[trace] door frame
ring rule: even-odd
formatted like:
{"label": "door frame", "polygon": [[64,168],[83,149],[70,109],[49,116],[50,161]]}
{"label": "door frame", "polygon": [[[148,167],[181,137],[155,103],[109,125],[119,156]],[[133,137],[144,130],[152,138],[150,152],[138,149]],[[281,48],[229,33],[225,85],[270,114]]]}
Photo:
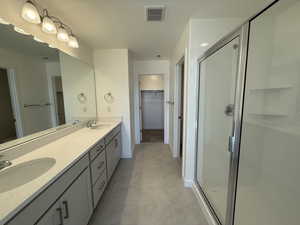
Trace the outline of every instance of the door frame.
{"label": "door frame", "polygon": [[167,144],[169,129],[168,125],[169,117],[169,112],[168,114],[166,103],[168,102],[167,97],[168,82],[169,82],[166,78],[166,74],[162,73],[153,73],[149,74],[137,74],[137,79],[138,83],[137,87],[138,105],[138,109],[139,113],[137,115],[138,118],[136,119],[139,121],[136,128],[136,132],[139,132],[139,139],[137,143],[138,144],[142,143],[142,133],[141,135],[142,129],[142,119],[141,104],[142,102],[141,97],[140,78],[141,76],[145,76],[158,75],[162,77],[164,82],[164,90],[163,88],[164,94],[164,144]]}
{"label": "door frame", "polygon": [[[185,55],[183,55],[176,65],[175,87],[174,98],[174,137],[173,141],[174,141],[173,145],[174,145],[173,157],[175,158],[179,158],[180,150],[180,137],[184,135],[183,128],[182,126],[182,133],[181,135],[181,130],[179,117],[183,102],[181,102],[181,97],[182,93],[184,95],[182,92],[184,83],[182,83],[182,73],[187,74],[182,69],[182,64],[186,62],[185,59]],[[184,144],[182,142],[182,144],[184,148]],[[186,66],[186,64],[184,68],[184,69],[185,70]],[[184,114],[184,112],[181,113]]]}
{"label": "door frame", "polygon": [[[197,115],[199,115],[200,97],[200,79],[201,75],[200,72],[201,62],[222,48],[234,39],[238,37],[240,38],[239,43],[239,47],[238,64],[236,79],[236,86],[234,100],[235,109],[234,107],[233,127],[231,136],[232,144],[229,150],[230,154],[230,166],[228,178],[227,202],[225,224],[221,224],[212,206],[206,196],[203,190],[197,180],[197,175],[198,141],[197,137],[196,143],[195,172],[194,176],[195,182],[207,211],[209,212],[208,215],[209,219],[213,224],[228,225],[233,225],[234,221],[234,217],[236,193],[238,173],[238,166],[240,145],[240,141],[242,121],[243,106],[244,92],[244,88],[246,69],[246,63],[248,47],[249,21],[248,21],[218,42],[205,52],[198,60],[198,67],[199,79],[197,83],[198,93],[198,104]],[[196,134],[198,138],[199,132],[199,122],[197,117],[197,130]]]}
{"label": "door frame", "polygon": [[50,103],[50,109],[51,119],[52,127],[54,127],[58,126],[59,122],[58,115],[57,104],[56,93],[55,95],[56,90],[55,81],[55,77],[62,77],[59,75],[53,75],[51,74],[47,76],[48,90]]}
{"label": "door frame", "polygon": [[20,138],[24,136],[23,131],[22,121],[21,117],[20,102],[18,96],[17,85],[16,78],[16,74],[14,69],[8,68],[4,68],[7,72],[9,87],[11,99],[13,113],[15,117],[15,125],[17,138]]}

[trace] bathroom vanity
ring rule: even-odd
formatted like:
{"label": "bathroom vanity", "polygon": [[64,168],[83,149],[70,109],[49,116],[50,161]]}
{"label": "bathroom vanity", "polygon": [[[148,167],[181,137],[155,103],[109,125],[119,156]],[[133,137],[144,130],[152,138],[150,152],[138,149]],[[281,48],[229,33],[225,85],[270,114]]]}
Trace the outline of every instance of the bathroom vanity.
{"label": "bathroom vanity", "polygon": [[0,172],[0,182],[4,181],[8,183],[0,188],[0,225],[64,225],[68,224],[73,225],[82,225],[87,224],[105,189],[120,159],[122,150],[120,121],[97,126],[92,129],[84,127],[56,140],[38,148],[22,156],[12,160],[13,165]]}

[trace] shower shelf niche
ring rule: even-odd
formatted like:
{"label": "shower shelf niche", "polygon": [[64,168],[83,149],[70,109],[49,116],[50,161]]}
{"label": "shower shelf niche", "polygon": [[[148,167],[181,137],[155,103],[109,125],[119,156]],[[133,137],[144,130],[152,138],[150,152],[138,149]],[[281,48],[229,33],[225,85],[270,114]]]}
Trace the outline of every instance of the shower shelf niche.
{"label": "shower shelf niche", "polygon": [[289,115],[287,113],[283,113],[273,112],[275,113],[269,112],[265,112],[267,113],[261,112],[262,113],[256,112],[249,112],[248,114],[256,116],[268,116],[273,117],[271,116],[276,117],[285,117]]}
{"label": "shower shelf niche", "polygon": [[294,87],[289,85],[287,86],[271,87],[270,87],[254,88],[249,90],[250,92],[254,92],[261,91],[261,92],[268,91],[279,91],[293,88]]}

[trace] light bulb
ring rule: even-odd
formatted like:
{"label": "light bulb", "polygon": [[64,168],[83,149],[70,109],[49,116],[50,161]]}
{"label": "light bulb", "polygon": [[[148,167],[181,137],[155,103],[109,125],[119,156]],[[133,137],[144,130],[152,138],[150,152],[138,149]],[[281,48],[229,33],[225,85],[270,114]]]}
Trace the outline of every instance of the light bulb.
{"label": "light bulb", "polygon": [[202,47],[205,47],[209,45],[209,43],[205,42],[203,44],[202,42],[200,46]]}
{"label": "light bulb", "polygon": [[19,33],[25,35],[31,35],[22,29],[18,27],[14,26],[14,30]]}
{"label": "light bulb", "polygon": [[72,35],[69,37],[68,46],[74,48],[79,48],[79,45],[77,40],[75,36],[73,35]]}
{"label": "light bulb", "polygon": [[57,39],[63,42],[68,42],[69,40],[69,36],[67,32],[63,27],[59,27],[57,31]]}
{"label": "light bulb", "polygon": [[37,9],[33,4],[31,1],[28,1],[23,5],[21,13],[23,19],[31,23],[35,24],[39,24],[41,23],[41,19]]}
{"label": "light bulb", "polygon": [[46,16],[46,17],[43,18],[42,27],[42,31],[45,31],[43,32],[51,34],[55,34],[57,33],[57,29],[54,23],[51,19],[52,18],[50,18]]}
{"label": "light bulb", "polygon": [[45,42],[40,39],[36,37],[33,38],[33,39],[38,42],[43,43]]}
{"label": "light bulb", "polygon": [[9,25],[11,23],[9,23],[3,19],[1,17],[0,19],[0,23],[5,25]]}

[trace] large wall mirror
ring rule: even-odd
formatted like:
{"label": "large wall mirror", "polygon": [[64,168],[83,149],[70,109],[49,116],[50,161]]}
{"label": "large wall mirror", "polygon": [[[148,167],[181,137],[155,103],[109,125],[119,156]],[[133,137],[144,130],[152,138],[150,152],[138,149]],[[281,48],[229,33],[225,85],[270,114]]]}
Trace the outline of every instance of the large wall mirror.
{"label": "large wall mirror", "polygon": [[59,128],[69,127],[73,122],[88,120],[96,117],[95,84],[94,71],[92,67],[85,63],[43,43],[29,35],[22,34],[15,31],[13,25],[8,25],[0,24],[0,151],[12,146],[55,131]]}

